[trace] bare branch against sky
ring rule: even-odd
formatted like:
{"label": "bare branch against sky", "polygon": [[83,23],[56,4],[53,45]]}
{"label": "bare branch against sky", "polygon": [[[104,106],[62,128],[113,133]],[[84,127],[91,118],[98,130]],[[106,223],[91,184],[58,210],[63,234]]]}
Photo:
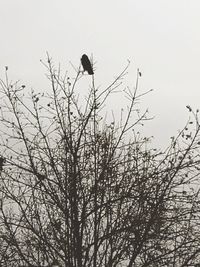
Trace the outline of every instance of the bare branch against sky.
{"label": "bare branch against sky", "polygon": [[[199,13],[200,5],[199,0],[189,1],[185,0],[167,1],[153,0],[149,1],[127,0],[94,1],[90,0],[80,1],[27,0],[0,0],[0,30],[1,34],[0,51],[0,74],[4,72],[4,66],[8,66],[13,79],[21,79],[39,90],[44,86],[41,76],[42,70],[39,59],[44,58],[47,50],[59,62],[67,65],[70,60],[77,66],[80,61],[80,56],[85,53],[89,55],[93,54],[97,62],[96,78],[102,83],[102,77],[109,82],[110,77],[114,76],[125,63],[127,58],[131,60],[133,69],[130,73],[130,83],[133,79],[135,68],[140,68],[143,74],[142,86],[144,90],[155,88],[154,92],[145,99],[144,106],[149,108],[151,114],[156,116],[151,127],[147,129],[149,134],[159,136],[160,142],[167,141],[172,133],[180,129],[187,119],[186,105],[192,105],[195,109],[199,107],[200,70],[199,66],[200,58],[200,33],[199,29],[200,21]],[[164,127],[165,131],[160,136],[160,130]]]}

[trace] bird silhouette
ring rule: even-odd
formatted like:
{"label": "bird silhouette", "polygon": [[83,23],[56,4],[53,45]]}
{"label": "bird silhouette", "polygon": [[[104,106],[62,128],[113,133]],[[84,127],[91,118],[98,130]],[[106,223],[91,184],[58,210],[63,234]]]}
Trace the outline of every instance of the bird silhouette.
{"label": "bird silhouette", "polygon": [[3,169],[3,166],[5,162],[5,157],[4,159],[1,155],[0,157],[0,173]]}
{"label": "bird silhouette", "polygon": [[93,75],[94,74],[92,66],[90,61],[87,55],[85,54],[83,54],[81,59],[82,67],[83,65],[83,70],[88,72],[89,75]]}

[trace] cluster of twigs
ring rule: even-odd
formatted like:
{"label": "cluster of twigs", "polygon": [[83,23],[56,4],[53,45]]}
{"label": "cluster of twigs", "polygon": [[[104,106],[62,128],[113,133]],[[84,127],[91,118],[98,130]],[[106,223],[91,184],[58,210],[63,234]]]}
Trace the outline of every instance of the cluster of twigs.
{"label": "cluster of twigs", "polygon": [[1,80],[0,94],[1,100],[0,119],[1,127],[0,152],[1,150],[0,167],[0,266],[64,266],[69,267],[160,266],[193,266],[198,263],[200,250],[199,221],[199,148],[200,147],[198,113],[189,110],[193,117],[165,151],[161,152],[148,146],[149,139],[137,134],[135,129],[148,118],[146,112],[140,114],[136,105],[143,95],[138,93],[138,84],[141,74],[138,69],[136,85],[134,89],[125,91],[130,102],[126,114],[119,121],[115,119],[108,124],[102,119],[101,110],[114,90],[118,90],[127,71],[128,65],[122,72],[108,87],[101,91],[95,87],[95,75],[91,76],[91,83],[85,103],[79,103],[76,89],[79,85],[80,80],[85,78],[79,68],[74,79],[62,75],[60,69],[56,70],[49,56],[47,63],[43,63],[47,69],[51,90],[47,93],[36,93],[32,90],[27,99],[26,86],[10,82],[7,75],[5,81]]}

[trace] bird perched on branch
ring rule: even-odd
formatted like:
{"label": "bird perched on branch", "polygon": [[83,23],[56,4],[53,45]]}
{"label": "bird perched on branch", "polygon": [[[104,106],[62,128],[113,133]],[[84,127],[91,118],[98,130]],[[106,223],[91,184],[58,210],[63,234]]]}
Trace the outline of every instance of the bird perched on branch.
{"label": "bird perched on branch", "polygon": [[0,173],[3,169],[3,166],[5,162],[5,158],[1,156],[0,157]]}
{"label": "bird perched on branch", "polygon": [[85,54],[83,54],[81,59],[82,67],[83,65],[83,70],[88,72],[89,75],[93,75],[94,74],[92,66],[90,61],[87,55]]}

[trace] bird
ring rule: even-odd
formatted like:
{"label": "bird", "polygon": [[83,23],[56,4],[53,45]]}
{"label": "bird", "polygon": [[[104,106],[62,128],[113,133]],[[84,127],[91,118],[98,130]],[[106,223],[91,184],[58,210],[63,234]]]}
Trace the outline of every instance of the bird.
{"label": "bird", "polygon": [[87,71],[89,75],[93,75],[94,74],[92,66],[90,61],[87,55],[85,54],[83,54],[81,58],[81,62],[83,67],[83,72],[86,71]]}
{"label": "bird", "polygon": [[0,173],[3,169],[3,166],[5,162],[5,158],[1,156],[0,157]]}

